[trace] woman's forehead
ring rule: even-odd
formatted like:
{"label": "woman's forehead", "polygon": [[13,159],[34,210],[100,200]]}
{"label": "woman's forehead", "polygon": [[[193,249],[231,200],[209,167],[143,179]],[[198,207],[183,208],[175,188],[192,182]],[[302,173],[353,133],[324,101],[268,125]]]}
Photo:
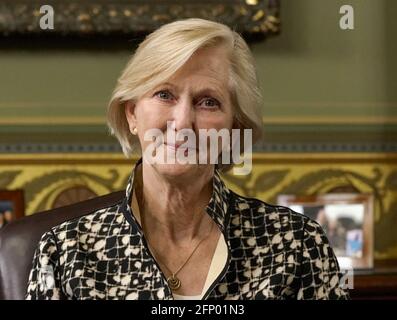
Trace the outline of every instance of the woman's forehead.
{"label": "woman's forehead", "polygon": [[209,69],[213,69],[217,70],[220,67],[228,65],[229,61],[227,52],[226,48],[222,46],[216,47],[207,47],[199,49],[192,55],[185,65],[190,64],[196,65],[200,65],[201,67],[205,67]]}
{"label": "woman's forehead", "polygon": [[184,79],[193,78],[200,82],[210,82],[213,84],[217,84],[221,87],[223,87],[225,83],[225,77],[228,77],[230,65],[229,60],[225,58],[225,55],[220,52],[215,54],[210,54],[212,52],[208,51],[204,53],[196,56],[193,55],[174,75],[170,77],[169,82],[173,83],[183,81]]}

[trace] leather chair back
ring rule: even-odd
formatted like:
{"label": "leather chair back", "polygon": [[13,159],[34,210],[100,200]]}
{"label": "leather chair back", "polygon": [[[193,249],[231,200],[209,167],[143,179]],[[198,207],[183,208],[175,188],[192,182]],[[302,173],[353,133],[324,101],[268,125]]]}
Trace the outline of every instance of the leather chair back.
{"label": "leather chair back", "polygon": [[19,219],[7,225],[0,229],[0,300],[21,300],[25,298],[29,274],[32,267],[33,256],[42,235],[52,227],[72,219],[82,216],[99,209],[111,206],[121,201],[125,195],[125,191],[118,191],[109,194],[67,206],[49,210]]}

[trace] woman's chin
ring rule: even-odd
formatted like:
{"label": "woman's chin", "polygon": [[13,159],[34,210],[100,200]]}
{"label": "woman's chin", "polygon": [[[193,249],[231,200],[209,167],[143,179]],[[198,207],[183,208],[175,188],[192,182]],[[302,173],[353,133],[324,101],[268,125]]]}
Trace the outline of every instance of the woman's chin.
{"label": "woman's chin", "polygon": [[184,164],[177,163],[173,164],[155,164],[156,171],[160,174],[166,176],[174,178],[181,177],[192,174],[198,170],[198,165],[196,164]]}

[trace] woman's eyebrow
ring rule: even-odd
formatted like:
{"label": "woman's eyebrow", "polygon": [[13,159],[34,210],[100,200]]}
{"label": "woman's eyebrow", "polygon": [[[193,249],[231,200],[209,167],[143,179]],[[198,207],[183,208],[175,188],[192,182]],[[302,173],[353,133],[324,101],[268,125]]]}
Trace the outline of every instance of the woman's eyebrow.
{"label": "woman's eyebrow", "polygon": [[224,84],[220,83],[217,81],[211,81],[205,84],[198,85],[197,90],[195,90],[196,93],[201,94],[205,93],[209,94],[213,94],[219,96],[221,98],[226,100],[228,96],[229,92],[228,88]]}
{"label": "woman's eyebrow", "polygon": [[178,89],[176,88],[179,88],[175,85],[169,82],[163,82],[165,83],[160,83],[157,87],[156,85],[156,89],[158,89],[163,86],[166,86],[174,88]]}
{"label": "woman's eyebrow", "polygon": [[[225,95],[223,92],[222,88],[216,85],[209,87],[203,87],[199,86],[198,89],[194,88],[194,93],[200,95],[206,94],[211,95],[216,95],[223,99],[226,99]],[[155,90],[157,90],[164,86],[170,87],[178,90],[179,88],[178,86],[172,83],[168,82],[164,82],[156,86]]]}
{"label": "woman's eyebrow", "polygon": [[199,95],[204,95],[202,94],[210,95],[214,95],[219,96],[223,99],[225,98],[224,95],[221,90],[214,88],[199,88],[195,93]]}

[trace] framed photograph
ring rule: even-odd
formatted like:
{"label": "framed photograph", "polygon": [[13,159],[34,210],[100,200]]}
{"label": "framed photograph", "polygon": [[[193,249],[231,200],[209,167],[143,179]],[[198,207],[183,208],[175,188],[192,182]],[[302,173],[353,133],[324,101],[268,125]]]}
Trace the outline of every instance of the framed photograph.
{"label": "framed photograph", "polygon": [[320,224],[323,228],[339,262],[341,269],[368,269],[373,268],[373,196],[369,194],[325,194],[327,195],[310,196],[278,195],[278,204],[286,206],[299,213],[306,215]]}
{"label": "framed photograph", "polygon": [[24,195],[22,190],[0,190],[0,229],[9,223],[23,216],[24,216]]}
{"label": "framed photograph", "polygon": [[[111,38],[118,34],[133,35],[149,33],[162,25],[175,20],[194,17],[217,21],[227,24],[243,34],[255,34],[264,36],[279,33],[279,13],[280,5],[278,0],[204,0],[200,1],[188,0],[74,0],[67,1],[53,0],[44,1],[33,0],[5,0],[0,3],[0,35],[35,34],[45,35],[54,34],[63,36],[84,35],[105,35]],[[44,30],[40,23],[40,19],[53,20],[52,27]]]}

